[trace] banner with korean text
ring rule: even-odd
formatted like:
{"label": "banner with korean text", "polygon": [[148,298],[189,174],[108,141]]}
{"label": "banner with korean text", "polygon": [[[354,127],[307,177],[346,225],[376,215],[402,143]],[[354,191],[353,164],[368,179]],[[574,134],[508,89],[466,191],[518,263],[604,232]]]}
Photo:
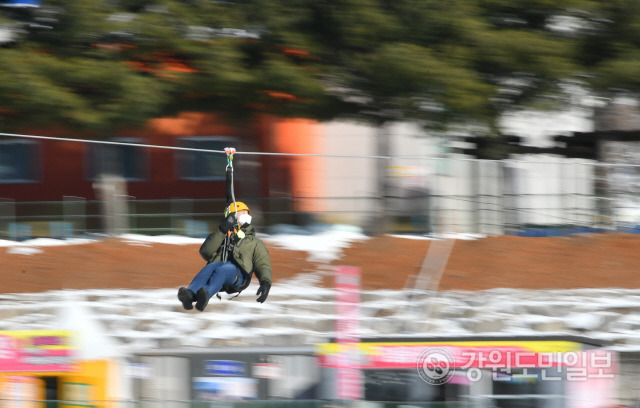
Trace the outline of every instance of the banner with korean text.
{"label": "banner with korean text", "polygon": [[336,385],[336,398],[342,400],[357,400],[362,399],[363,381],[360,366],[359,328],[360,278],[360,270],[354,267],[344,266],[338,266],[335,271],[336,301],[336,342],[342,346],[335,367],[337,372]]}
{"label": "banner with korean text", "polygon": [[75,348],[72,343],[72,335],[70,331],[56,330],[28,330],[24,331],[0,331],[0,372],[64,372],[73,370],[73,360],[75,353]]}

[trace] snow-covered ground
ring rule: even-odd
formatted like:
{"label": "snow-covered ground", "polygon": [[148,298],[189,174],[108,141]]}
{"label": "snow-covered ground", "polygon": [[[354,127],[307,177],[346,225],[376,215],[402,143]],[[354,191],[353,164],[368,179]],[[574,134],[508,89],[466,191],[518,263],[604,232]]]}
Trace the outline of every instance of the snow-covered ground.
{"label": "snow-covered ground", "polygon": [[[0,330],[66,329],[76,331],[82,355],[88,358],[125,356],[142,349],[183,347],[289,345],[306,345],[329,340],[333,336],[336,317],[334,309],[334,291],[315,284],[330,271],[326,269],[302,275],[273,287],[268,300],[263,304],[255,303],[256,284],[234,300],[213,298],[205,312],[184,311],[177,300],[175,288],[152,290],[70,290],[25,294],[0,294]],[[443,292],[378,290],[361,292],[360,333],[362,337],[409,335],[425,336],[532,335],[557,334],[580,335],[611,341],[616,350],[640,350],[640,290],[604,288],[572,290],[536,290],[496,289],[476,292],[456,291]],[[286,248],[309,251],[317,260],[329,261],[353,241],[367,238],[354,228],[337,226],[323,231],[289,233],[285,231],[262,237],[272,244]],[[35,254],[46,245],[82,245],[89,240],[38,240],[19,242],[0,241],[0,245],[12,252]],[[172,236],[154,237],[126,235],[120,238],[135,244],[171,243],[176,245],[199,243],[203,240]],[[474,239],[474,236],[459,236],[460,239]]]}

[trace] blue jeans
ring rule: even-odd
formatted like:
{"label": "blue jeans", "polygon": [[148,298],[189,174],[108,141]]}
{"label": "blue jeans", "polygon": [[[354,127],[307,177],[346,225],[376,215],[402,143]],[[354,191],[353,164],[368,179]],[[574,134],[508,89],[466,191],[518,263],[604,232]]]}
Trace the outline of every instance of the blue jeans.
{"label": "blue jeans", "polygon": [[234,286],[238,286],[242,285],[244,279],[242,274],[232,262],[215,262],[207,265],[195,276],[188,288],[190,290],[194,293],[197,293],[200,288],[204,287],[207,291],[210,298],[221,290],[224,285],[233,285],[238,275],[238,282],[236,282]]}

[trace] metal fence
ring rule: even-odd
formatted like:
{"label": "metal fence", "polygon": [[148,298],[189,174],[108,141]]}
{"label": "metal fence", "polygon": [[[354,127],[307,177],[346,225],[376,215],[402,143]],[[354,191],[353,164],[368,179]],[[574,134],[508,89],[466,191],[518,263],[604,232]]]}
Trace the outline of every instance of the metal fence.
{"label": "metal fence", "polygon": [[[554,158],[543,159],[536,157],[535,161],[526,159],[499,161],[428,158],[405,160],[406,166],[389,166],[383,187],[377,188],[384,193],[377,195],[371,192],[377,182],[364,170],[361,177],[342,179],[336,174],[327,178],[326,195],[242,198],[251,206],[255,225],[267,229],[283,224],[304,226],[314,222],[353,224],[371,233],[393,232],[432,234],[449,233],[512,234],[531,236],[542,235],[559,235],[576,232],[605,231],[640,232],[640,166]],[[107,200],[100,201],[68,196],[61,201],[37,202],[16,202],[8,198],[0,198],[0,237],[15,240],[44,236],[58,238],[89,235],[132,233],[150,235],[172,234],[203,237],[218,224],[224,204],[223,198],[207,199],[178,198],[159,200],[142,200],[128,195],[115,195]]]}
{"label": "metal fence", "polygon": [[[207,235],[220,221],[225,204],[223,199],[194,199],[138,200],[128,195],[114,198],[125,201],[126,212],[106,212],[104,202],[95,200],[87,200],[77,197],[67,197],[62,201],[17,202],[6,199],[0,199],[0,237],[13,240],[20,240],[36,237],[66,238],[82,236],[134,234],[155,235],[171,234],[198,237]],[[265,226],[275,226],[281,224],[305,225],[331,214],[328,213],[314,214],[292,210],[295,202],[305,199],[257,199],[247,200],[252,209],[254,224]]]}

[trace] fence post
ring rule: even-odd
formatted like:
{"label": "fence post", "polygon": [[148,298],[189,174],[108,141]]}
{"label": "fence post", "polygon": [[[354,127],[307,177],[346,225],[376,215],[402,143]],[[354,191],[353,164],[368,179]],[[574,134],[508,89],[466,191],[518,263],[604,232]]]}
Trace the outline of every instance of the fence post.
{"label": "fence post", "polygon": [[183,223],[183,231],[184,229],[184,221],[188,219],[191,220],[193,211],[193,200],[186,198],[172,198],[170,202],[171,210],[171,224],[170,228],[172,233],[177,235],[181,235],[181,232],[179,223],[182,219]]}
{"label": "fence post", "polygon": [[76,236],[76,231],[86,234],[86,199],[82,197],[72,196],[63,196],[63,222],[70,224],[72,235]]}
{"label": "fence post", "polygon": [[106,174],[100,175],[100,181],[94,185],[97,190],[99,197],[102,202],[103,210],[104,229],[107,234],[112,236],[129,231],[128,220],[128,210],[126,206],[126,190],[126,181],[122,177]]}
{"label": "fence post", "polygon": [[[480,159],[476,159],[471,161],[470,171],[471,189],[472,198],[471,201],[471,218],[475,218],[475,222],[470,223],[474,233],[482,233],[482,228],[483,216],[482,211],[483,209],[481,205],[481,194],[480,185],[482,181]],[[475,217],[472,215],[475,214]]]}
{"label": "fence post", "polygon": [[127,201],[128,215],[128,227],[130,232],[135,234],[140,232],[137,231],[137,216],[138,218],[136,198],[137,197],[128,195],[130,196],[126,196]]}
{"label": "fence post", "polygon": [[12,199],[0,198],[0,230],[3,237],[9,238],[10,236],[9,227],[11,224],[15,224],[16,217],[15,216],[15,201]]}

